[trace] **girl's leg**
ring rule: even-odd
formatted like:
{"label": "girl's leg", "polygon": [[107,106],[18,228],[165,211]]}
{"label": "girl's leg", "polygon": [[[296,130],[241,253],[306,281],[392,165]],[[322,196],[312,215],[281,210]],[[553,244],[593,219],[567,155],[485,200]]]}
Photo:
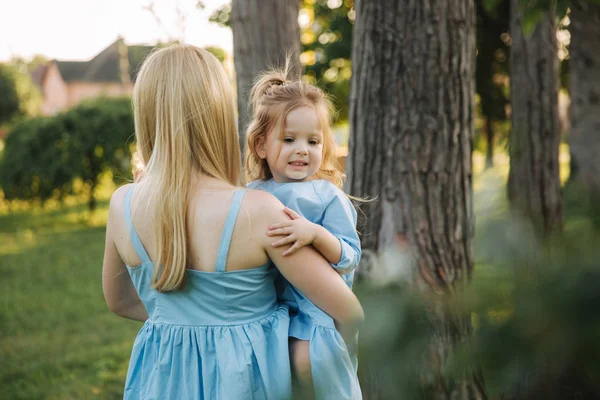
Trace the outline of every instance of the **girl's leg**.
{"label": "girl's leg", "polygon": [[312,374],[310,361],[309,344],[311,342],[290,337],[289,340],[289,345],[290,357],[295,383],[295,397],[302,399],[310,399],[314,398],[314,392]]}

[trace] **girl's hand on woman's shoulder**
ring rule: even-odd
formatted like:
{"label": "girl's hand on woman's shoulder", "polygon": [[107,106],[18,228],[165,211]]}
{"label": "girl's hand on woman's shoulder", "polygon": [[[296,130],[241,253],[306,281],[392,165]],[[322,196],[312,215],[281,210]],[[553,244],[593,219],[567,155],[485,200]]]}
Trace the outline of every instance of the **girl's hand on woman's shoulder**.
{"label": "girl's hand on woman's shoulder", "polygon": [[285,222],[277,223],[269,226],[268,236],[285,236],[277,240],[272,243],[273,247],[277,247],[289,244],[294,244],[282,253],[286,256],[291,254],[303,247],[312,244],[315,240],[319,233],[320,226],[311,222],[294,211],[285,206],[284,211],[291,219]]}
{"label": "girl's hand on woman's shoulder", "polygon": [[310,300],[332,317],[337,323],[354,325],[364,320],[364,314],[359,301],[344,281],[324,257],[311,246],[304,246],[293,253],[284,256],[284,252],[291,246],[272,247],[273,238],[268,235],[268,227],[279,223],[283,223],[290,220],[289,216],[285,213],[283,204],[270,193],[253,190],[249,190],[248,197],[245,205],[252,216],[253,225],[251,234],[262,243],[262,247],[270,259],[277,267],[284,277]]}

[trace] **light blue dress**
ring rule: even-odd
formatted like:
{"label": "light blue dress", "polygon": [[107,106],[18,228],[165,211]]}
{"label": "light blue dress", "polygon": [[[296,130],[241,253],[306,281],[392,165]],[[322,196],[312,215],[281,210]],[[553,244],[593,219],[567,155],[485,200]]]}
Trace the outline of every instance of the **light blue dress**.
{"label": "light blue dress", "polygon": [[254,269],[227,272],[225,265],[232,233],[245,189],[235,191],[224,227],[218,253],[215,272],[187,270],[185,290],[177,292],[160,293],[150,287],[154,266],[131,223],[130,199],[131,189],[127,194],[125,201],[125,215],[131,234],[131,241],[142,262],[139,266],[127,268],[140,298],[150,316],[136,337],[126,378],[124,399],[186,399],[228,400],[239,399],[289,399],[291,395],[291,373],[288,346],[289,312],[286,306],[278,303],[274,282],[279,274],[271,263]]}
{"label": "light blue dress", "polygon": [[[346,344],[335,327],[333,319],[309,300],[304,295],[281,277],[280,297],[290,308],[291,319],[289,336],[310,341],[309,347],[313,380],[315,388],[316,400],[343,399],[362,399],[357,373],[356,343]],[[302,182],[279,183],[271,179],[266,181],[257,180],[248,184],[248,188],[266,191],[274,195],[285,205],[313,223],[323,226],[340,241],[342,252],[340,261],[336,264],[331,264],[333,268],[345,271],[343,278],[351,289],[355,270],[359,262],[361,254],[359,238],[356,229],[357,214],[355,209],[345,193],[327,180],[315,180]]]}

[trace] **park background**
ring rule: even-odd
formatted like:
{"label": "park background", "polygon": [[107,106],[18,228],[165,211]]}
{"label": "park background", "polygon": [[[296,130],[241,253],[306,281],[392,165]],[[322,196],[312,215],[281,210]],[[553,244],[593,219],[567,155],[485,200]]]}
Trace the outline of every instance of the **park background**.
{"label": "park background", "polygon": [[357,291],[368,317],[361,335],[361,379],[366,398],[481,399],[485,398],[536,399],[600,398],[600,348],[598,243],[600,176],[600,7],[597,1],[438,0],[426,1],[373,0],[157,1],[44,1],[0,2],[0,276],[0,399],[106,399],[121,398],[131,346],[140,324],[111,315],[103,300],[100,277],[108,201],[115,188],[132,180],[134,142],[130,95],[139,66],[154,47],[179,41],[207,48],[221,60],[237,90],[241,133],[246,122],[246,92],[255,74],[292,53],[295,71],[330,94],[337,109],[334,123],[339,161],[349,175],[345,188],[352,195],[374,199],[360,206],[360,230],[364,252]]}

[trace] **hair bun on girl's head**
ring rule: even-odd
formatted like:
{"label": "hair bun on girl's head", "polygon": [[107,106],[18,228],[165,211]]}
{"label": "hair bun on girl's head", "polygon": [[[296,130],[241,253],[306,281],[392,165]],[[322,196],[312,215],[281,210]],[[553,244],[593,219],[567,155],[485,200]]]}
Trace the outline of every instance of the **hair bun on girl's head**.
{"label": "hair bun on girl's head", "polygon": [[287,82],[285,79],[285,78],[276,77],[272,79],[270,86],[265,89],[265,93],[263,93],[263,95],[268,94],[270,88],[271,89],[273,87],[285,87]]}
{"label": "hair bun on girl's head", "polygon": [[286,70],[271,70],[259,76],[252,88],[249,95],[250,100],[249,104],[254,110],[263,96],[271,94],[271,92],[277,88],[284,87],[289,83],[287,79],[287,74]]}

